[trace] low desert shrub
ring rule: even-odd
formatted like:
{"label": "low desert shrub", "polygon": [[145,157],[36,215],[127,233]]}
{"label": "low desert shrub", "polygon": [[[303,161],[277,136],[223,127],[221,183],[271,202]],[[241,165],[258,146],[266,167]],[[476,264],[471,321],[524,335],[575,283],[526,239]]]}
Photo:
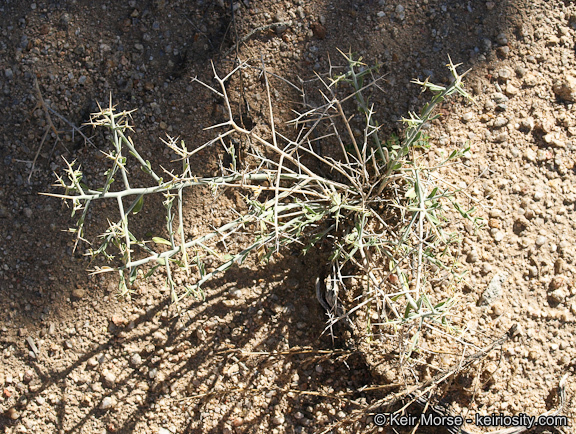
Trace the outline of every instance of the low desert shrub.
{"label": "low desert shrub", "polygon": [[[375,68],[369,68],[351,55],[345,55],[346,65],[342,74],[315,80],[324,104],[306,108],[293,119],[293,138],[280,133],[273,115],[269,75],[264,67],[254,68],[243,62],[222,78],[214,71],[217,88],[201,83],[224,101],[227,120],[210,128],[215,132],[214,138],[200,146],[190,148],[182,141],[168,136],[164,142],[181,161],[181,170],[177,173],[160,172],[144,159],[131,137],[130,111],[117,111],[112,104],[92,115],[90,125],[108,130],[112,146],[106,156],[110,164],[101,187],[85,186],[81,169],[69,162],[66,176],[58,178],[58,184],[66,191],[56,195],[72,204],[73,215],[80,214],[75,230],[79,240],[85,237],[84,229],[88,210],[95,201],[116,202],[118,216],[89,251],[91,255],[105,257],[112,265],[97,267],[96,272],[117,272],[119,277],[121,296],[129,296],[135,280],[149,276],[162,268],[174,302],[187,295],[203,296],[203,284],[213,276],[243,262],[252,252],[263,262],[286,246],[299,247],[306,254],[320,244],[328,247],[330,253],[325,275],[319,276],[317,287],[318,297],[330,314],[330,323],[362,313],[368,338],[378,330],[396,333],[402,328],[405,332],[403,357],[409,357],[419,346],[424,334],[431,332],[450,334],[455,330],[450,320],[456,297],[455,292],[445,285],[438,291],[434,286],[432,277],[442,270],[452,277],[459,277],[453,246],[459,235],[448,230],[454,209],[464,218],[474,221],[473,210],[466,210],[456,202],[455,190],[443,181],[439,169],[469,152],[469,147],[455,150],[441,160],[428,164],[431,144],[424,132],[425,126],[438,117],[433,110],[453,93],[468,97],[454,63],[448,64],[453,79],[447,87],[420,81],[414,82],[433,95],[420,114],[410,113],[404,120],[403,137],[383,137],[374,108],[364,93],[378,82]],[[184,191],[203,186],[218,191],[237,188],[243,195],[247,205],[237,216],[214,230],[188,240],[184,226],[185,202]],[[268,99],[269,122],[266,128],[248,130],[236,122],[226,84],[233,75],[251,71],[261,74]],[[166,235],[139,239],[131,229],[132,218],[145,206],[150,195],[162,195],[166,216]],[[190,161],[201,149],[222,144],[229,156],[218,177],[198,177]],[[150,180],[149,186],[132,186],[127,164],[133,158]],[[193,283],[180,288],[175,282],[175,272],[196,275]],[[247,156],[240,161],[232,139],[247,143]],[[215,243],[224,241],[226,247],[239,234],[238,249],[223,252]],[[350,294],[350,277],[361,283],[361,293]],[[320,141],[330,144],[330,154],[322,154],[316,144]],[[207,258],[218,264],[208,271]],[[354,113],[345,113],[352,105]]]}

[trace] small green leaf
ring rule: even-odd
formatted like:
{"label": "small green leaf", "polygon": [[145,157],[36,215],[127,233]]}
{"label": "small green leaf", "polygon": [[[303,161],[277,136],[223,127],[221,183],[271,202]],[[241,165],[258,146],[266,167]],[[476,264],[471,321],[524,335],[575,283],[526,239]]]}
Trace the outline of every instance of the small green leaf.
{"label": "small green leaf", "polygon": [[160,265],[157,265],[155,266],[146,273],[144,277],[146,279],[150,277],[156,270]]}
{"label": "small green leaf", "polygon": [[408,198],[416,198],[416,194],[415,189],[416,188],[412,187],[405,193],[405,197]]}
{"label": "small green leaf", "polygon": [[131,270],[129,277],[129,281],[130,285],[133,285],[136,280],[138,276],[138,269],[139,268],[135,267]]}
{"label": "small green leaf", "polygon": [[171,246],[171,243],[167,240],[163,238],[159,237],[154,237],[153,236],[152,241],[157,244],[162,244],[166,245]]}
{"label": "small green leaf", "polygon": [[134,207],[132,211],[135,216],[138,212],[140,212],[143,206],[144,200],[144,196],[141,196],[140,198]]}

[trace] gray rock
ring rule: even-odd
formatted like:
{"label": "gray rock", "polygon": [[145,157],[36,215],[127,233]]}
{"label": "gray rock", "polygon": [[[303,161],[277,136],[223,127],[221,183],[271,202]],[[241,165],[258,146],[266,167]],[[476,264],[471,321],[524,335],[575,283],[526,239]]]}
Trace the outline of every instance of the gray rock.
{"label": "gray rock", "polygon": [[508,137],[508,133],[504,132],[494,136],[493,141],[497,143],[502,143],[508,141],[509,135]]}
{"label": "gray rock", "polygon": [[501,33],[497,35],[496,39],[497,43],[501,45],[505,45],[508,44],[508,40],[507,36],[503,33]]}
{"label": "gray rock", "polygon": [[497,128],[501,128],[509,123],[509,120],[506,118],[501,116],[497,118],[496,118],[494,122],[494,127]]}
{"label": "gray rock", "polygon": [[489,51],[492,47],[492,42],[491,40],[487,38],[483,38],[481,41],[481,46],[483,51]]}
{"label": "gray rock", "polygon": [[68,26],[70,22],[70,16],[68,13],[64,13],[60,18],[60,22],[63,27],[68,27]]}
{"label": "gray rock", "polygon": [[498,74],[498,76],[501,81],[506,82],[512,78],[512,72],[510,69],[506,68],[502,68],[497,72]]}
{"label": "gray rock", "polygon": [[518,64],[515,68],[515,72],[517,76],[521,78],[525,76],[527,71],[523,66],[519,65]]}
{"label": "gray rock", "polygon": [[499,92],[495,92],[492,96],[492,100],[496,102],[497,103],[502,103],[508,101],[508,97],[506,97],[503,93]]}
{"label": "gray rock", "polygon": [[502,291],[502,287],[508,278],[508,274],[504,272],[500,272],[494,276],[486,289],[483,293],[478,303],[479,306],[488,306],[492,304],[497,299],[501,296]]}

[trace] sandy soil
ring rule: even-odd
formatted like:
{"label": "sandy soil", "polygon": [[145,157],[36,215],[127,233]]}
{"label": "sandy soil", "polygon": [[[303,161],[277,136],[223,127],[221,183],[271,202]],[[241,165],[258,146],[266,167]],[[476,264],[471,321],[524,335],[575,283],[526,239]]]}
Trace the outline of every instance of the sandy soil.
{"label": "sandy soil", "polygon": [[[95,180],[106,170],[101,151],[108,147],[103,133],[82,127],[90,144],[76,131],[111,95],[120,109],[135,109],[133,139],[152,163],[170,168],[172,157],[160,140],[166,133],[184,138],[190,146],[197,146],[210,137],[203,129],[223,119],[223,102],[190,80],[193,76],[210,83],[213,61],[218,72],[230,71],[237,57],[257,65],[264,61],[270,71],[296,84],[341,63],[337,49],[354,51],[368,64],[380,63],[385,80],[374,97],[378,119],[386,133],[401,131],[398,120],[410,110],[419,110],[429,97],[409,81],[415,78],[447,83],[447,55],[470,71],[465,82],[477,103],[453,99],[442,106],[442,117],[427,130],[436,153],[451,151],[469,140],[473,155],[444,174],[449,182],[463,188],[488,225],[479,233],[462,224],[462,260],[468,270],[461,302],[471,334],[479,345],[489,343],[517,324],[517,334],[435,392],[453,413],[467,416],[496,414],[536,416],[559,407],[558,383],[566,373],[565,402],[559,414],[567,417],[570,426],[529,432],[574,432],[576,335],[575,241],[576,237],[576,148],[575,3],[556,0],[461,1],[447,0],[340,2],[247,0],[231,4],[223,1],[5,1],[0,3],[0,427],[7,433],[152,433],[215,432],[231,433],[394,432],[389,426],[375,427],[369,406],[398,392],[403,377],[393,354],[373,354],[374,348],[334,343],[323,334],[325,316],[313,289],[324,260],[321,255],[304,256],[286,251],[267,266],[250,262],[223,275],[206,286],[206,302],[188,298],[175,308],[160,274],[141,284],[131,300],[117,298],[117,281],[87,272],[94,265],[83,255],[86,245],[75,251],[69,208],[39,192],[58,192],[52,185],[65,166],[62,157],[82,163],[87,180]],[[234,193],[215,196],[200,190],[190,193],[186,229],[193,236],[230,217],[240,198]],[[229,93],[243,119],[255,125],[267,123],[265,92],[256,75],[231,80]],[[288,121],[302,97],[284,82],[272,81],[278,123]],[[194,163],[197,174],[212,175],[224,151],[213,147],[198,155]],[[161,232],[165,221],[159,205],[144,210],[138,224],[153,233]],[[98,204],[89,215],[88,230],[93,236],[101,232],[112,209]],[[481,297],[491,283],[496,295],[484,304]],[[491,432],[470,423],[469,432]]]}

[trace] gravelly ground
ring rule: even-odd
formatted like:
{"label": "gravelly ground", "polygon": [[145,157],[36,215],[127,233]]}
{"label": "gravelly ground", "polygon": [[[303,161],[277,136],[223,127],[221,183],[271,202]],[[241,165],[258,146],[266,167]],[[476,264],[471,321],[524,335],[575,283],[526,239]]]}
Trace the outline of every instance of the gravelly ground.
{"label": "gravelly ground", "polygon": [[[143,432],[318,432],[385,396],[401,375],[393,359],[384,368],[360,348],[335,350],[329,337],[319,337],[324,319],[313,290],[322,259],[286,253],[268,267],[248,265],[222,276],[207,288],[207,302],[186,299],[179,312],[170,303],[161,276],[140,287],[132,302],[115,298],[116,282],[85,273],[91,265],[80,250],[73,254],[73,236],[61,232],[71,225],[68,212],[58,201],[36,193],[53,191],[54,173],[63,170],[62,156],[80,161],[91,181],[103,171],[104,136],[97,131],[88,145],[59,115],[78,127],[111,95],[122,110],[136,108],[134,140],[153,163],[169,166],[170,156],[158,138],[166,132],[200,144],[209,136],[201,130],[222,118],[222,103],[190,81],[191,76],[211,80],[211,58],[220,72],[231,69],[234,44],[255,29],[278,21],[288,24],[256,32],[238,46],[238,56],[258,64],[263,59],[271,71],[296,83],[339,62],[338,48],[360,53],[368,64],[380,62],[386,79],[376,110],[386,132],[397,131],[399,118],[427,101],[411,78],[447,81],[446,56],[472,69],[465,83],[476,98],[476,105],[455,99],[442,106],[443,118],[428,130],[439,155],[470,141],[472,156],[446,173],[448,182],[464,188],[488,226],[478,234],[463,226],[462,258],[469,270],[461,305],[479,342],[490,341],[518,323],[520,333],[444,390],[456,413],[540,414],[558,407],[557,385],[567,372],[567,402],[562,412],[573,426],[576,297],[574,255],[576,197],[575,182],[576,93],[575,54],[576,4],[558,1],[414,1],[392,2],[255,1],[235,3],[233,17],[226,2],[182,1],[17,2],[7,0],[0,4],[0,229],[0,426],[7,432]],[[191,193],[187,221],[193,235],[207,228],[208,222],[225,220],[239,201],[233,194],[214,199],[206,192]],[[265,123],[267,107],[261,81],[246,76],[245,82],[233,81],[230,91],[233,100],[246,99],[252,123]],[[280,81],[273,83],[279,119],[288,120],[299,95]],[[195,160],[198,174],[213,174],[222,152],[213,148]],[[352,425],[333,429],[337,432],[376,431],[368,413]],[[99,207],[92,212],[89,230],[96,235],[109,209]],[[163,227],[162,214],[150,210],[140,221],[152,230]],[[497,297],[485,306],[475,306],[491,281],[497,282]],[[40,100],[52,109],[48,118]],[[550,432],[572,432],[570,427]]]}

